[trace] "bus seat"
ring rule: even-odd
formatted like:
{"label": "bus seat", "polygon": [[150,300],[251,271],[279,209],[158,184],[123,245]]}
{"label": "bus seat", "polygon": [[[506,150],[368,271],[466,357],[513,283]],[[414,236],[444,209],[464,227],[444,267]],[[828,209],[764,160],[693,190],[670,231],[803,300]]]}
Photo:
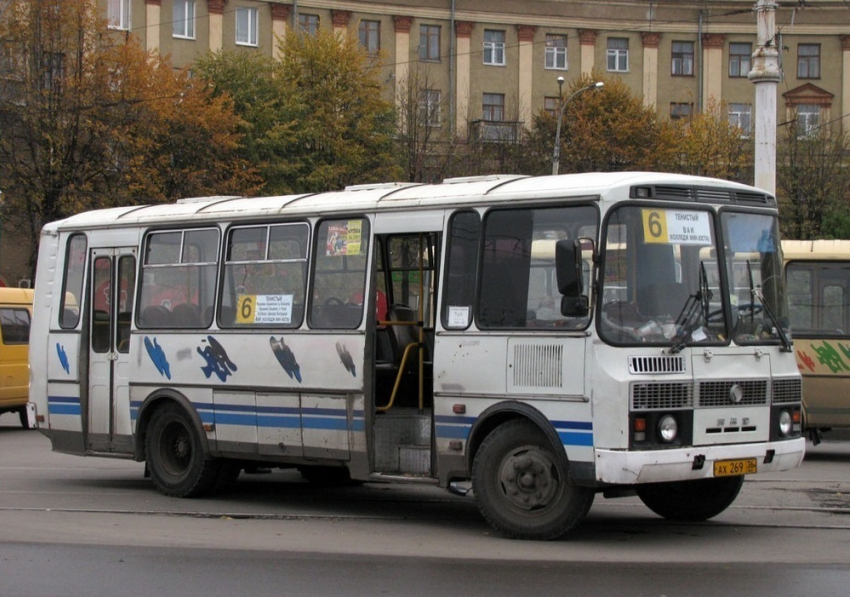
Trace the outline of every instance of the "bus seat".
{"label": "bus seat", "polygon": [[[393,325],[390,326],[395,342],[395,356],[394,360],[396,365],[400,366],[404,352],[408,345],[419,343],[419,328],[415,325]],[[398,322],[412,323],[417,321],[417,312],[412,308],[403,304],[394,304],[389,307],[388,316],[389,321]],[[413,369],[417,360],[411,357],[408,357],[407,369]]]}
{"label": "bus seat", "polygon": [[154,305],[148,307],[143,310],[140,319],[141,326],[146,327],[170,327],[171,312],[166,307],[159,305]]}
{"label": "bus seat", "polygon": [[172,324],[177,327],[201,327],[201,319],[199,310],[197,306],[191,303],[181,303],[174,306],[172,312]]}

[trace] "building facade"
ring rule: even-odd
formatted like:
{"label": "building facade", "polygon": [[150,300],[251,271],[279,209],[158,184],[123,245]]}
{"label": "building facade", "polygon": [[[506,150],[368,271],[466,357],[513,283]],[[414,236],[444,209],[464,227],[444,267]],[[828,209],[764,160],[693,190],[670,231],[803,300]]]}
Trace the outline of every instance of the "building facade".
{"label": "building facade", "polygon": [[[540,109],[554,110],[559,101],[558,77],[564,77],[566,91],[572,79],[593,73],[621,79],[660,115],[683,119],[716,101],[725,103],[730,119],[750,131],[754,115],[754,86],[747,77],[757,45],[754,0],[701,1],[453,0],[402,0],[395,2],[321,0],[103,0],[112,28],[137,34],[147,49],[169,54],[176,66],[189,66],[198,55],[209,51],[255,51],[275,56],[280,52],[278,41],[294,30],[312,31],[319,27],[358,37],[363,46],[383,60],[386,97],[400,97],[405,85],[428,82],[420,91],[421,103],[443,105],[437,124],[451,126],[459,138],[495,130],[476,124],[498,122],[525,127]],[[775,43],[779,49],[783,78],[778,87],[777,123],[795,120],[808,128],[850,115],[850,7],[844,1],[777,2]]]}

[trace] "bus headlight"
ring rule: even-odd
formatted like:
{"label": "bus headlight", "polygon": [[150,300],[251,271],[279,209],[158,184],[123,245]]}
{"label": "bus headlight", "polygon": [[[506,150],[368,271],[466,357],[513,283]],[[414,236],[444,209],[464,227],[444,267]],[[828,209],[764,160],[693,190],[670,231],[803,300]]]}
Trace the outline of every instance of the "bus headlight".
{"label": "bus headlight", "polygon": [[678,424],[674,416],[667,413],[666,415],[662,416],[658,423],[658,432],[659,436],[664,443],[671,443],[677,438],[678,432]]}
{"label": "bus headlight", "polygon": [[780,436],[787,436],[791,433],[793,426],[793,421],[792,416],[790,412],[786,410],[781,410],[779,416],[778,422],[779,432]]}

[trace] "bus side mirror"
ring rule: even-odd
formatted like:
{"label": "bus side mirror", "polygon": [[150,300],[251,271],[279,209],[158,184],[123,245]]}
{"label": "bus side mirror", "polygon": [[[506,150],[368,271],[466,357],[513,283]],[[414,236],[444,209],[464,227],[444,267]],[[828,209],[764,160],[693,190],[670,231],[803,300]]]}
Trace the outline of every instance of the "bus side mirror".
{"label": "bus side mirror", "polygon": [[563,295],[561,301],[561,314],[568,317],[585,317],[588,312],[588,299],[583,293],[582,258],[582,248],[580,240],[561,240],[556,243],[555,254],[557,283],[559,292]]}

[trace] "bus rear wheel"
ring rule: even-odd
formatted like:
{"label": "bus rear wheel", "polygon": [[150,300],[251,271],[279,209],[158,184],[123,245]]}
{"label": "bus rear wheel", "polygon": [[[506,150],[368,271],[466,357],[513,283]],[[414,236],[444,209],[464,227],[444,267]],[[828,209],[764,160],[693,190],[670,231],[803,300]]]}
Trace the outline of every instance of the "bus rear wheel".
{"label": "bus rear wheel", "polygon": [[208,493],[214,488],[219,477],[220,462],[205,456],[201,438],[189,414],[178,405],[171,403],[157,409],[152,415],[145,441],[146,456],[151,479],[158,490],[163,494],[176,497],[194,497]]}
{"label": "bus rear wheel", "polygon": [[638,496],[645,505],[658,515],[670,520],[690,522],[698,522],[707,520],[721,513],[733,503],[741,489],[744,480],[743,476],[701,479],[692,481],[669,482],[638,485],[636,489]]}
{"label": "bus rear wheel", "polygon": [[558,458],[546,436],[529,421],[517,419],[502,424],[486,437],[474,459],[472,471],[472,485],[478,508],[489,524],[508,538],[546,540],[561,537],[578,525],[590,509],[594,496],[593,490],[571,484],[563,458]]}

